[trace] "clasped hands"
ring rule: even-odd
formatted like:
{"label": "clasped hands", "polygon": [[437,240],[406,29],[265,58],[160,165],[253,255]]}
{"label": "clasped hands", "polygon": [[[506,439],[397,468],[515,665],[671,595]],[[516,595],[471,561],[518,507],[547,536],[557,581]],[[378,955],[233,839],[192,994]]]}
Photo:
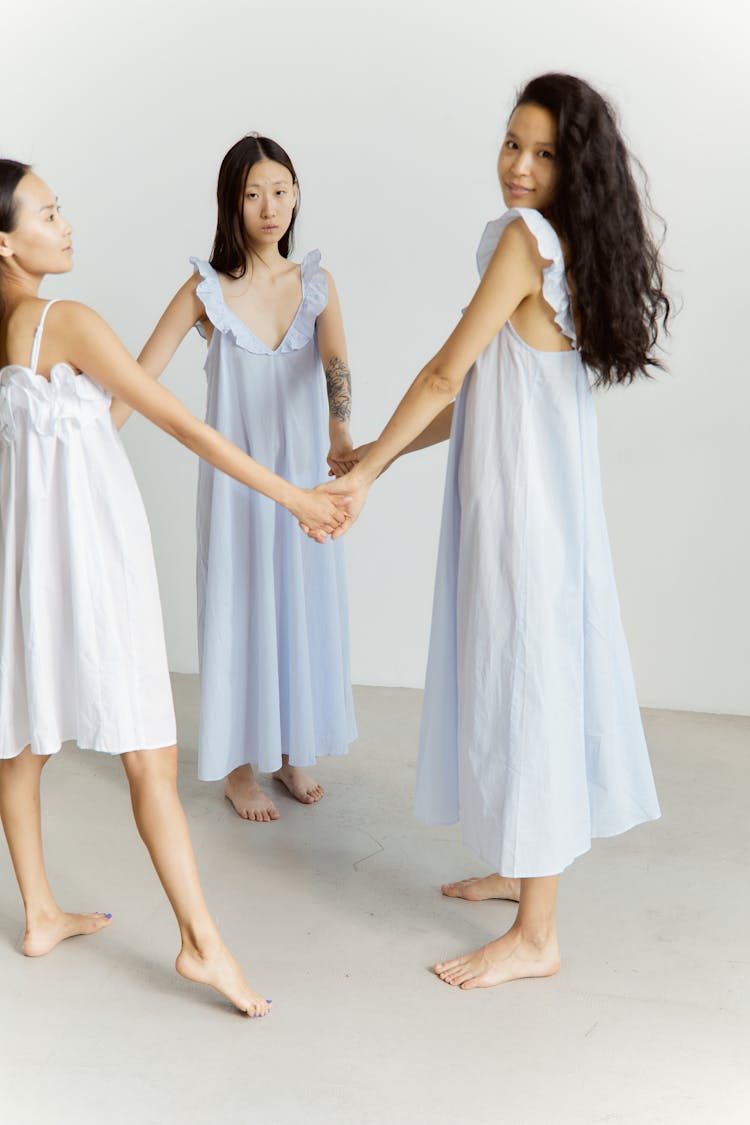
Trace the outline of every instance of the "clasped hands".
{"label": "clasped hands", "polygon": [[322,544],[329,537],[334,540],[345,534],[356,520],[366,500],[369,484],[357,477],[356,468],[363,455],[370,447],[369,443],[347,452],[346,459],[328,456],[329,474],[334,480],[322,483],[315,488],[303,492],[304,500],[299,509],[293,511],[303,532],[310,538]]}

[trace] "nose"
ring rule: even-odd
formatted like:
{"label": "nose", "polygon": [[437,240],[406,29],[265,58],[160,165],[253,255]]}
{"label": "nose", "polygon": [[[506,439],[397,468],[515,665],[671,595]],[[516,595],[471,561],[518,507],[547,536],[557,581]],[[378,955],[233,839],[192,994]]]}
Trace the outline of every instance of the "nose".
{"label": "nose", "polygon": [[272,217],[275,213],[275,203],[276,201],[274,196],[268,196],[263,200],[262,217],[266,218]]}
{"label": "nose", "polygon": [[514,173],[520,175],[526,174],[530,171],[531,165],[531,157],[528,151],[521,149],[516,150],[514,159],[511,166]]}

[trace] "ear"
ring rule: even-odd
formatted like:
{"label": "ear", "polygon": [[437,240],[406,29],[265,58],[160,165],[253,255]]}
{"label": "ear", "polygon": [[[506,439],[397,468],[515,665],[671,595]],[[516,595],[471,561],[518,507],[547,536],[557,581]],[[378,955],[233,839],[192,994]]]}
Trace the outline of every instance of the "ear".
{"label": "ear", "polygon": [[13,254],[13,250],[10,244],[11,240],[10,236],[4,232],[0,232],[0,257],[10,258]]}

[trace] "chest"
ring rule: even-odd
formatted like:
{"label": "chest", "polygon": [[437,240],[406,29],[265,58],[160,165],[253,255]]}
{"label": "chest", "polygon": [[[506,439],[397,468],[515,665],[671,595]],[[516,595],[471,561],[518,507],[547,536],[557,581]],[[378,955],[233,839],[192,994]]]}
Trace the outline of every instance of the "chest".
{"label": "chest", "polygon": [[285,337],[300,307],[303,296],[301,274],[298,265],[276,277],[246,277],[239,279],[222,278],[221,283],[224,299],[229,309],[248,327],[252,334],[271,350],[277,349]]}

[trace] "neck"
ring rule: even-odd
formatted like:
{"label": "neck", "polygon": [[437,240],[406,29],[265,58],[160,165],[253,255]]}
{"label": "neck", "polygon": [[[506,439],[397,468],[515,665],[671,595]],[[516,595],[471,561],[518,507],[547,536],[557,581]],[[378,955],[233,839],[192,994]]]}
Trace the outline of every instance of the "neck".
{"label": "neck", "polygon": [[251,245],[248,253],[246,263],[248,275],[252,274],[253,270],[259,266],[266,269],[270,273],[275,273],[283,266],[287,264],[287,259],[283,258],[278,249],[278,244],[274,242],[271,246],[265,245],[259,249]]}
{"label": "neck", "polygon": [[38,297],[38,293],[43,277],[30,275],[13,271],[5,273],[0,283],[0,293],[5,316],[25,299]]}

